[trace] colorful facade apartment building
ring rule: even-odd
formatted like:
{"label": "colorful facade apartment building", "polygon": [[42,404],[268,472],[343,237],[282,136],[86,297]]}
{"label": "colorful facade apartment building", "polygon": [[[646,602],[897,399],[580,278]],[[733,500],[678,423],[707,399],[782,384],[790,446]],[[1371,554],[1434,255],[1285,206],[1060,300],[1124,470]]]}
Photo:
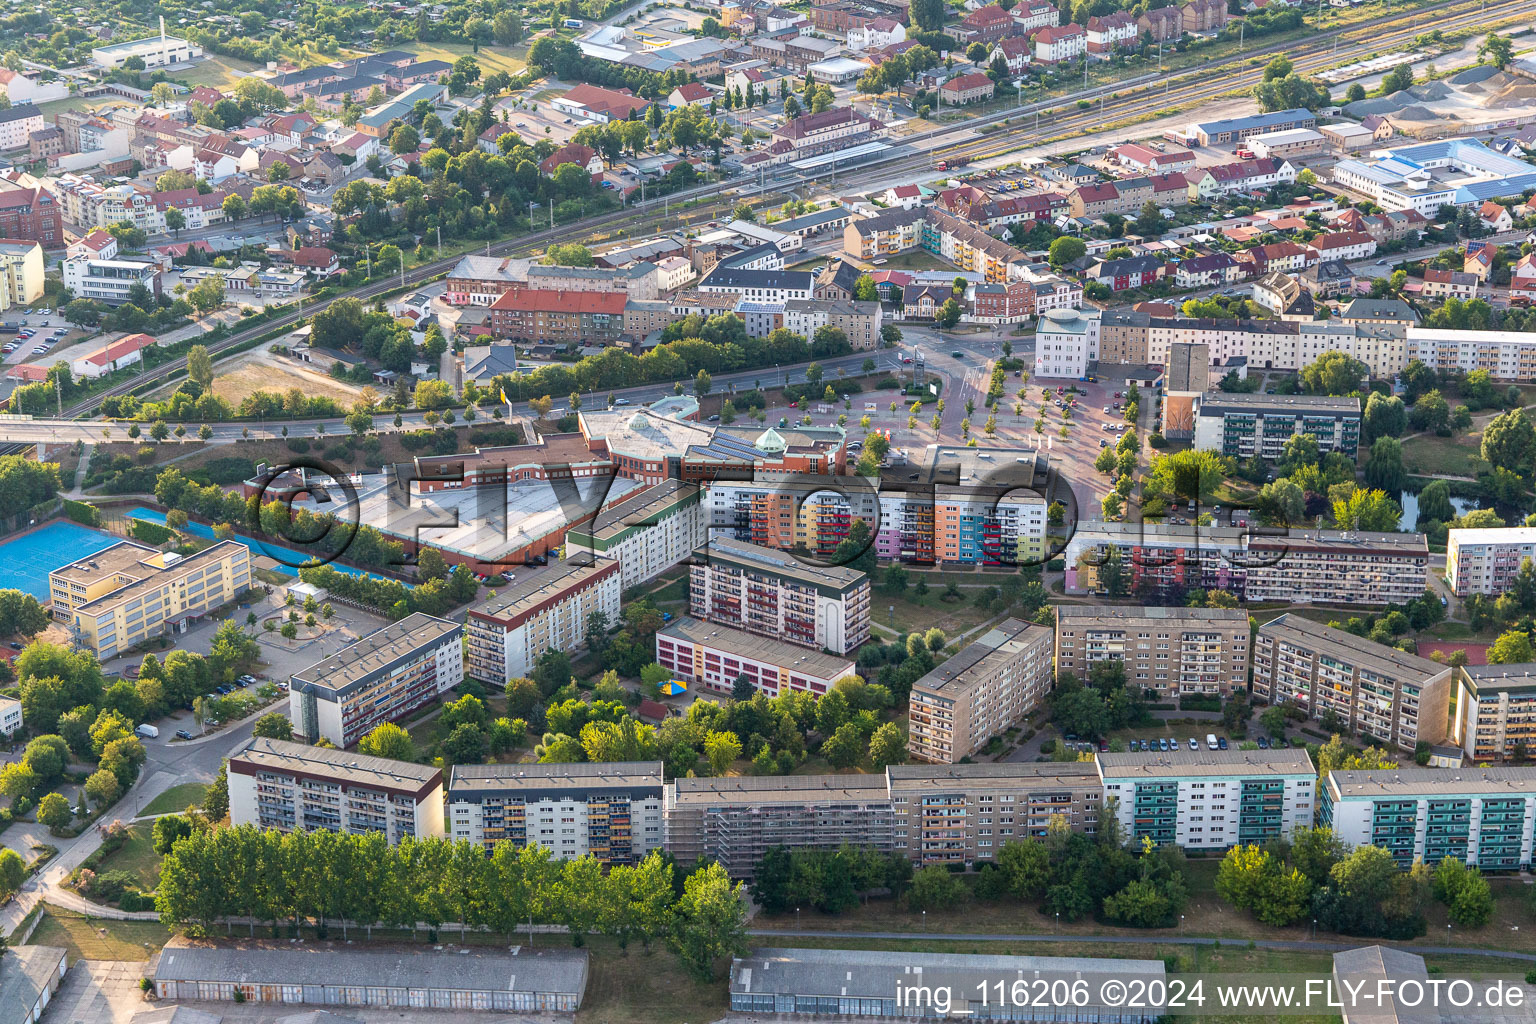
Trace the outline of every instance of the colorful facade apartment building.
{"label": "colorful facade apartment building", "polygon": [[1437,744],[1446,739],[1454,669],[1295,615],[1285,614],[1259,627],[1254,644],[1252,693],[1270,703],[1293,705],[1317,720],[1332,712],[1352,732],[1377,737],[1385,744],[1412,752],[1420,741]]}
{"label": "colorful facade apartment building", "polygon": [[839,566],[820,566],[781,551],[729,539],[718,538],[697,551],[690,569],[690,614],[698,618],[810,648],[846,655],[868,640],[870,628],[870,585],[867,573]]}
{"label": "colorful facade apartment building", "polygon": [[709,482],[706,500],[709,527],[714,536],[724,536],[766,547],[786,551],[803,549],[819,560],[828,561],[841,543],[846,540],[856,518],[872,524],[878,515],[879,501],[873,488],[857,477],[837,477],[765,471],[752,473],[752,480],[719,479]]}
{"label": "colorful facade apartment building", "polygon": [[909,703],[910,752],[916,760],[952,764],[981,750],[993,736],[998,736],[1038,707],[1050,690],[1052,679],[1052,631],[1048,628],[1010,617],[992,628],[960,652],[913,683]]}
{"label": "colorful facade apartment building", "polygon": [[489,853],[497,842],[542,846],[558,859],[572,859],[591,855],[606,865],[634,865],[663,843],[663,767],[660,761],[559,764],[514,764],[458,765],[451,770],[446,796],[446,825],[449,838],[483,845]]}
{"label": "colorful facade apartment building", "polygon": [[1461,748],[1466,759],[1480,763],[1511,760],[1522,761],[1536,748],[1536,664],[1466,665],[1456,671],[1449,740]]}
{"label": "colorful facade apartment building", "polygon": [[1008,448],[966,448],[931,446],[911,462],[882,470],[879,495],[880,525],[875,540],[878,557],[925,564],[1038,565],[1046,556],[1047,508],[1056,482],[1048,457]]}
{"label": "colorful facade apartment building", "polygon": [[1463,598],[1475,594],[1496,597],[1509,589],[1525,560],[1536,558],[1536,527],[1509,527],[1501,528],[1454,529],[1448,531],[1446,561],[1448,582],[1456,595]]}
{"label": "colorful facade apartment building", "polygon": [[856,674],[852,660],[714,623],[682,617],[663,627],[656,635],[656,662],[672,671],[677,678],[718,693],[730,694],[738,677],[744,674],[757,690],[771,697],[790,689],[819,696],[829,691],[836,680]]}
{"label": "colorful facade apartment building", "polygon": [[541,656],[549,650],[571,652],[585,643],[588,615],[601,610],[611,623],[620,621],[621,565],[611,558],[595,559],[582,555],[541,568],[515,574],[513,582],[470,608],[466,617],[468,672],[471,677],[501,686],[512,679],[529,676]]}
{"label": "colorful facade apartment building", "polygon": [[1249,619],[1244,610],[1149,606],[1144,607],[1063,605],[1056,606],[1055,667],[1057,674],[1069,672],[1085,683],[1095,665],[1103,661],[1123,663],[1127,683],[1168,696],[1179,694],[1226,695],[1247,685],[1249,660]]}
{"label": "colorful facade apartment building", "polygon": [[1448,857],[1484,871],[1528,870],[1532,863],[1533,823],[1536,819],[1536,767],[1469,767],[1458,770],[1410,767],[1385,770],[1332,771],[1322,782],[1318,824],[1332,828],[1336,837],[1350,846],[1374,845],[1387,850],[1402,869],[1419,859],[1431,866]]}
{"label": "colorful facade apartment building", "polygon": [[250,588],[250,549],[241,542],[227,539],[187,557],[126,541],[60,567],[49,574],[49,594],[54,618],[69,625],[73,641],[105,660],[132,646],[167,633],[182,631],[189,623],[236,599]]}
{"label": "colorful facade apartment building", "polygon": [[1317,773],[1305,749],[1263,750],[1181,750],[1151,753],[1101,753],[1097,755],[1106,805],[1113,799],[1121,826],[1135,843],[1147,836],[1157,845],[1176,844],[1187,850],[1220,850],[1239,844],[1262,844],[1312,825],[1316,798]]}
{"label": "colorful facade apartment building", "polygon": [[1424,534],[1313,530],[1250,534],[1246,528],[1169,526],[1144,523],[1093,523],[1082,525],[1064,547],[1068,594],[1103,593],[1112,575],[1105,568],[1118,565],[1123,592],[1134,596],[1168,598],[1196,589],[1221,589],[1233,593],[1239,600],[1372,605],[1403,604],[1424,594],[1429,554]]}
{"label": "colorful facade apartment building", "polygon": [[332,655],[290,676],[289,711],[295,734],[311,744],[323,737],[339,748],[347,748],[378,725],[392,721],[437,700],[440,695],[463,683],[463,625],[417,612],[365,636]]}
{"label": "colorful facade apartment building", "polygon": [[442,771],[437,767],[262,737],[252,737],[227,759],[230,823],[286,832],[320,829],[348,834],[382,833],[392,846],[407,837],[419,840],[444,834]]}

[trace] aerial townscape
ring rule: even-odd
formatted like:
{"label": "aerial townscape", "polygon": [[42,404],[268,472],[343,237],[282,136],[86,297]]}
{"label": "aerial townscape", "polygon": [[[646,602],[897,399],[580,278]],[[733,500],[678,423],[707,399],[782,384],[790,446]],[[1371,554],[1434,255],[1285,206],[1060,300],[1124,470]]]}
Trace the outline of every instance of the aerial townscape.
{"label": "aerial townscape", "polygon": [[0,17],[0,734],[0,1024],[342,1024],[488,1020],[628,1024],[963,1017],[1114,1024],[1250,1020],[1277,1014],[1163,999],[1214,976],[1312,978],[1337,986],[1499,976],[1523,1002],[1423,1016],[1409,1005],[1308,1004],[1305,1022],[1536,1022],[1536,218],[1536,0],[641,0],[324,0],[305,6],[171,0],[97,8],[40,3]]}

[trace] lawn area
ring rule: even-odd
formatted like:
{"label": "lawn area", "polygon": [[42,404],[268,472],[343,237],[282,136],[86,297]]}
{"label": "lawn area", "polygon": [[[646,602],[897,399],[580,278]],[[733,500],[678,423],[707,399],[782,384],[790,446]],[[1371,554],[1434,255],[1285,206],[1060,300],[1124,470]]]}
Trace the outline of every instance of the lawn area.
{"label": "lawn area", "polygon": [[675,956],[657,942],[649,955],[636,946],[624,953],[610,940],[594,936],[588,943],[592,953],[587,986],[581,1010],[575,1015],[576,1024],[680,1024],[711,1020],[723,1015],[727,1007],[727,987],[723,980],[701,984],[685,971]]}
{"label": "lawn area", "polygon": [[397,48],[418,54],[423,59],[439,59],[451,64],[461,56],[473,55],[482,70],[482,75],[496,71],[505,71],[511,75],[520,74],[525,68],[526,44],[509,47],[480,47],[477,53],[471,44],[414,41],[400,43]]}
{"label": "lawn area", "polygon": [[943,587],[930,583],[931,591],[919,600],[909,589],[905,595],[898,597],[881,590],[872,595],[871,610],[871,622],[889,628],[894,618],[894,628],[901,632],[925,630],[937,626],[950,638],[975,628],[993,618],[992,614],[977,607],[973,599],[974,591],[961,590],[965,598],[947,602],[939,597]]}
{"label": "lawn area", "polygon": [[1477,470],[1472,460],[1479,459],[1481,432],[1469,432],[1448,438],[1430,434],[1419,434],[1403,440],[1404,468],[1409,474],[1475,477]]}
{"label": "lawn area", "polygon": [[194,782],[176,785],[157,796],[142,809],[140,814],[146,816],[183,811],[192,804],[201,804],[208,788],[207,784]]}
{"label": "lawn area", "polygon": [[161,948],[170,937],[169,929],[157,922],[90,919],[49,904],[44,904],[44,914],[31,939],[32,944],[62,947],[69,950],[71,962],[76,959],[144,961]]}
{"label": "lawn area", "polygon": [[153,891],[158,884],[161,871],[162,858],[152,847],[152,823],[141,822],[129,828],[129,839],[121,848],[104,859],[98,873],[120,870],[129,872],[137,878],[142,889],[147,892]]}
{"label": "lawn area", "polygon": [[228,56],[210,54],[207,59],[199,62],[191,69],[178,73],[177,77],[193,87],[207,85],[222,89],[232,86],[236,80],[260,68],[259,64]]}

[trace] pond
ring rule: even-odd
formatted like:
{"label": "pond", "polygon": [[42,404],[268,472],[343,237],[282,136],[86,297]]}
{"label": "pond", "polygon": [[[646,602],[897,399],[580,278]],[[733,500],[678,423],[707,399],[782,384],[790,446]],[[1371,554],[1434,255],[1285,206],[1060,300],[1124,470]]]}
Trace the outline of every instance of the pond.
{"label": "pond", "polygon": [[[1402,491],[1397,498],[1403,512],[1398,525],[1399,530],[1412,532],[1415,528],[1418,516],[1418,496],[1417,492]],[[1479,499],[1453,496],[1450,501],[1455,514],[1459,516],[1483,506]]]}

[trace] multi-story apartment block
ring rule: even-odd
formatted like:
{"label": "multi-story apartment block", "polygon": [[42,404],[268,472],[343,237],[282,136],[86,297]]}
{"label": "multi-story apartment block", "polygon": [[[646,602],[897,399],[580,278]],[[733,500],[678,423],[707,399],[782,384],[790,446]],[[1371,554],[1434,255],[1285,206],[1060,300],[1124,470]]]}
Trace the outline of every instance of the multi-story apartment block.
{"label": "multi-story apartment block", "polygon": [[1446,563],[1448,583],[1459,598],[1475,594],[1497,596],[1509,589],[1523,562],[1527,559],[1536,559],[1536,527],[1511,527],[1507,528],[1455,529],[1448,531]]}
{"label": "multi-story apartment block", "polygon": [[250,588],[250,549],[240,541],[221,541],[187,557],[126,541],[52,571],[49,577],[53,617],[68,624],[75,642],[105,660],[145,640],[184,628],[189,623],[234,600]]}
{"label": "multi-story apartment block", "polygon": [[894,208],[871,217],[852,221],[844,230],[844,250],[862,260],[892,255],[914,248],[921,248],[964,270],[982,274],[986,282],[999,283],[1022,278],[1033,261],[1023,252],[993,236],[978,226],[935,207]]}
{"label": "multi-story apartment block", "polygon": [[886,770],[894,812],[894,849],[905,852],[914,865],[969,866],[991,862],[1004,842],[1045,837],[1055,818],[1075,832],[1096,833],[1103,788],[1096,765],[1086,762],[1044,762],[1036,763],[925,765],[891,766]]}
{"label": "multi-story apartment block", "polygon": [[1321,785],[1319,824],[1333,828],[1335,836],[1351,846],[1372,845],[1387,849],[1400,867],[1407,868],[1418,858],[1431,865],[1449,857],[1483,870],[1528,870],[1532,863],[1533,823],[1536,819],[1536,768],[1520,767],[1446,769],[1409,767],[1380,771],[1332,771]]}
{"label": "multi-story apartment block", "polygon": [[[1198,344],[1206,346],[1211,366],[1223,372],[1233,360],[1244,359],[1251,368],[1301,368],[1328,351],[1338,350],[1365,363],[1373,377],[1391,377],[1407,365],[1410,347],[1401,330],[1390,326],[1278,320],[1225,320],[1154,316],[1133,310],[1080,311],[1077,316],[1093,324],[1086,328],[1052,330],[1047,360],[1042,358],[1037,344],[1037,370],[1049,370],[1051,376],[1065,376],[1094,359],[1118,363],[1167,365],[1173,345]],[[1099,280],[1116,288],[1132,287],[1165,266],[1152,257],[1134,257],[1101,263]]]}
{"label": "multi-story apartment block", "polygon": [[286,832],[319,829],[350,834],[381,832],[392,846],[405,838],[423,839],[444,833],[442,771],[436,767],[255,736],[228,758],[229,810],[232,824]]}
{"label": "multi-story apartment block", "polygon": [[1289,703],[1306,711],[1315,720],[1331,713],[1350,730],[1411,752],[1419,742],[1438,743],[1445,740],[1454,669],[1289,613],[1261,626],[1255,639],[1252,692],[1273,704]]}
{"label": "multi-story apartment block", "polygon": [[616,339],[623,334],[626,296],[617,292],[559,292],[535,289],[515,288],[503,292],[490,304],[490,327],[497,337],[528,341],[590,342]]}
{"label": "multi-story apartment block", "polygon": [[943,662],[912,685],[909,707],[910,750],[914,759],[937,763],[953,763],[980,750],[987,742],[1036,708],[1050,690],[1052,633],[1048,628],[1010,617],[992,628],[958,654]]}
{"label": "multi-story apartment block", "polygon": [[1536,337],[1512,331],[1469,331],[1409,325],[1406,329],[1406,358],[1418,360],[1439,373],[1487,370],[1495,380],[1525,383],[1536,381]]}
{"label": "multi-story apartment block", "polygon": [[1077,379],[1086,375],[1089,363],[1100,358],[1101,319],[1096,311],[1085,312],[1074,309],[1054,309],[1042,314],[1037,323],[1034,373],[1036,377]]}
{"label": "multi-story apartment block", "polygon": [[663,775],[661,762],[610,762],[606,763],[456,765],[451,772],[446,794],[448,835],[453,841],[467,840],[484,846],[488,851],[498,842],[542,846],[558,859],[574,859],[591,854],[606,865],[635,864],[662,843]]}
{"label": "multi-story apartment block", "polygon": [[0,312],[19,306],[28,306],[43,296],[45,269],[43,247],[39,242],[0,237]]}
{"label": "multi-story apartment block", "polygon": [[[826,476],[825,481],[783,472],[755,472],[751,480],[716,479],[709,483],[705,500],[707,524],[712,536],[729,537],[784,551],[804,549],[817,559],[829,561],[839,544],[846,539],[855,519],[873,523],[880,509],[876,492],[859,480]],[[763,437],[778,436],[778,431],[770,427]]]}
{"label": "multi-story apartment block", "polygon": [[433,701],[463,681],[463,625],[417,612],[367,635],[330,656],[294,674],[290,680],[290,714],[296,735],[312,743],[323,737],[338,747],[347,748],[379,724],[394,720]]}
{"label": "multi-story apartment block", "polygon": [[771,848],[802,849],[834,848],[844,843],[888,851],[893,848],[895,815],[887,779],[881,775],[824,775],[820,776],[741,776],[710,778],[679,778],[667,786],[664,795],[665,846],[679,863],[693,863],[701,856],[721,864],[733,878],[752,878],[764,854]]}
{"label": "multi-story apartment block", "polygon": [[853,661],[717,624],[683,617],[656,632],[656,661],[684,680],[720,693],[730,693],[738,677],[745,676],[760,691],[772,698],[785,690],[797,690],[819,695],[828,692],[837,680],[856,673]]}
{"label": "multi-story apartment block", "polygon": [[1286,443],[1293,435],[1310,434],[1317,438],[1320,453],[1339,451],[1354,459],[1359,447],[1361,416],[1360,402],[1357,398],[1303,395],[1233,394],[1208,395],[1200,404],[1195,423],[1194,446],[1238,458],[1246,458],[1256,455],[1269,461],[1280,458]]}
{"label": "multi-story apartment block", "polygon": [[1147,836],[1157,845],[1176,844],[1188,850],[1221,850],[1236,845],[1260,844],[1312,825],[1316,798],[1317,773],[1305,749],[1241,750],[1180,750],[1155,753],[1102,753],[1097,756],[1106,810],[1113,800],[1116,814],[1126,834],[1137,842]]}
{"label": "multi-story apartment block", "polygon": [[1067,593],[1104,593],[1103,567],[1118,564],[1125,593],[1165,599],[1196,589],[1226,589],[1243,600],[1293,603],[1400,604],[1420,597],[1425,589],[1429,554],[1425,535],[1417,534],[1297,530],[1269,535],[1251,534],[1245,529],[1221,527],[1184,527],[1139,523],[1091,523],[1081,525],[1065,547]]}
{"label": "multi-story apartment block", "polygon": [[1084,682],[1098,662],[1123,662],[1127,683],[1164,694],[1228,694],[1247,685],[1249,657],[1249,626],[1247,613],[1243,610],[1152,606],[1141,607],[1064,605],[1056,607],[1055,665],[1057,674],[1069,672]]}
{"label": "multi-story apartment block", "polygon": [[616,561],[621,568],[620,590],[627,590],[684,561],[708,539],[700,486],[677,480],[668,480],[625,496],[622,501],[605,506],[592,523],[570,529],[567,534],[567,552],[572,556],[583,553]]}
{"label": "multi-story apartment block", "polygon": [[1467,759],[1481,763],[1505,760],[1525,760],[1528,752],[1536,749],[1536,663],[1465,666],[1456,672],[1449,740],[1461,747]]}
{"label": "multi-story apartment block", "polygon": [[471,677],[502,686],[512,678],[527,677],[546,650],[573,651],[585,642],[589,615],[597,610],[605,613],[610,623],[619,622],[622,572],[619,562],[611,558],[592,558],[582,555],[540,569],[518,573],[515,582],[470,608],[466,617],[468,672]]}
{"label": "multi-story apartment block", "polygon": [[890,766],[883,775],[681,778],[665,787],[665,847],[681,862],[692,862],[701,856],[719,861],[733,877],[752,878],[764,852],[776,846],[794,849],[834,848],[844,843],[906,854],[919,867],[935,864],[958,867],[990,863],[1004,842],[1044,837],[1056,818],[1074,831],[1095,832],[1104,788],[1096,766],[1087,762],[926,766]]}
{"label": "multi-story apartment block", "polygon": [[1045,558],[1047,509],[1059,483],[1046,455],[1019,456],[1017,449],[934,446],[912,457],[911,462],[882,471],[879,496],[880,526],[875,539],[877,556],[924,564],[947,563],[966,565],[1038,564]]}
{"label": "multi-story apartment block", "polygon": [[690,572],[690,613],[695,617],[815,649],[847,654],[863,644],[869,637],[870,586],[866,573],[840,566],[822,566],[800,561],[794,555],[741,541],[719,538],[697,551]]}

